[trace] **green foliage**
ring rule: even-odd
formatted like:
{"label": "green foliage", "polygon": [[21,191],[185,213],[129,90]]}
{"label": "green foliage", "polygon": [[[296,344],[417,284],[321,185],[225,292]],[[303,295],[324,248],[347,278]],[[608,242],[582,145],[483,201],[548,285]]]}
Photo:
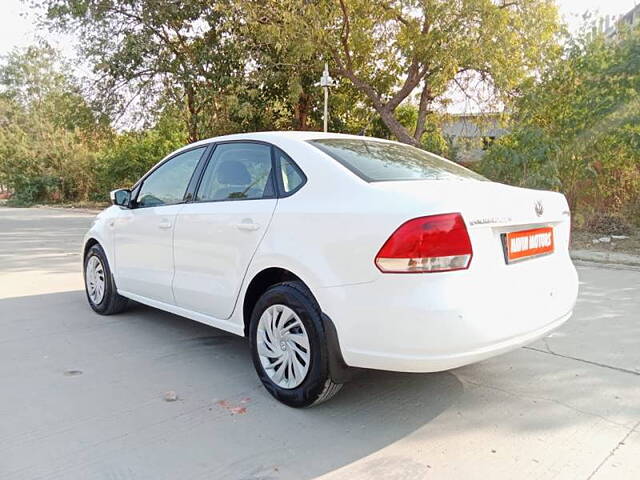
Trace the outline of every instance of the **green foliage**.
{"label": "green foliage", "polygon": [[10,127],[0,128],[0,182],[15,192],[18,199],[24,202],[34,202],[48,200],[58,201],[63,199],[74,200],[86,199],[95,182],[92,170],[95,160],[95,154],[92,147],[95,143],[87,139],[83,132],[77,129],[69,130],[59,127],[46,118],[36,118],[23,112],[13,113],[14,122]]}
{"label": "green foliage", "polygon": [[54,52],[47,46],[41,48],[31,47],[22,52],[14,52],[9,55],[0,69],[0,183],[14,191],[17,200],[26,203],[47,200],[81,200],[86,198],[96,182],[92,170],[99,138],[105,127],[96,117],[69,76],[63,73],[63,68]]}
{"label": "green foliage", "polygon": [[[148,111],[148,103],[163,97],[179,108],[191,141],[214,134],[260,129],[317,128],[321,125],[322,90],[315,85],[327,60],[341,84],[335,92],[332,114],[332,127],[348,131],[363,131],[376,116],[398,140],[419,146],[429,126],[428,115],[453,81],[464,85],[466,73],[477,73],[500,94],[506,95],[557,52],[558,14],[553,0],[518,0],[506,3],[489,0],[394,0],[388,1],[352,0],[242,0],[159,2],[155,0],[30,0],[45,11],[50,28],[73,29],[81,35],[83,51],[103,80],[101,87],[108,108],[118,111],[132,96]],[[400,106],[416,96],[417,118],[408,123]],[[428,144],[443,147],[443,143],[430,132]]]}
{"label": "green foliage", "polygon": [[187,142],[188,135],[179,111],[166,107],[151,128],[117,134],[107,124],[104,116],[97,114],[80,93],[79,87],[66,72],[66,67],[53,50],[46,46],[39,48],[34,47],[11,53],[0,67],[0,185],[14,192],[13,201],[19,203],[85,201],[91,199],[107,201],[107,193],[113,188],[131,185],[153,165],[167,154]]}
{"label": "green foliage", "polygon": [[[426,118],[454,80],[463,86],[465,74],[477,73],[500,94],[508,95],[525,79],[533,75],[540,66],[559,52],[557,33],[559,29],[557,9],[553,1],[547,0],[496,2],[492,0],[430,0],[426,1],[406,0],[377,1],[363,0],[283,0],[276,2],[255,2],[244,0],[258,12],[254,16],[259,23],[278,30],[280,44],[295,45],[296,52],[312,52],[313,56],[330,60],[334,73],[353,86],[360,100],[375,110],[386,127],[398,140],[418,145],[424,132]],[[419,107],[414,130],[409,130],[403,123],[401,104],[413,97]]]}
{"label": "green foliage", "polygon": [[238,23],[233,2],[221,0],[213,1],[194,0],[168,1],[146,0],[134,1],[112,0],[32,0],[34,4],[46,12],[45,19],[51,28],[64,30],[73,29],[80,36],[82,53],[93,63],[95,73],[103,80],[99,85],[103,107],[115,114],[120,113],[134,99],[145,113],[160,99],[167,99],[179,107],[190,141],[194,141],[211,132],[224,132],[234,129],[230,118],[232,109],[238,111],[239,78],[244,78],[244,52],[243,41],[238,41],[235,30]]}
{"label": "green foliage", "polygon": [[566,194],[572,207],[587,215],[592,211],[615,213],[623,212],[637,196],[640,189],[640,30],[624,32],[614,40],[586,35],[570,42],[564,57],[543,74],[540,81],[527,86],[514,106],[515,111],[513,132],[497,141],[482,162],[481,171],[491,178],[519,185],[560,190]]}
{"label": "green foliage", "polygon": [[[432,113],[426,116],[422,135],[419,141],[419,146],[424,149],[440,155],[447,156],[451,153],[449,145],[443,135],[440,127],[442,120],[439,115]],[[417,106],[410,104],[402,104],[396,110],[396,117],[403,128],[409,131],[415,131],[418,122],[419,110]],[[380,116],[376,114],[370,124],[370,128],[363,131],[368,135],[380,138],[397,139],[390,129],[387,127]]]}
{"label": "green foliage", "polygon": [[534,188],[557,189],[561,186],[559,177],[560,173],[555,159],[557,154],[557,147],[549,137],[542,129],[533,127],[520,129],[516,128],[514,132],[500,139],[489,149],[480,166],[481,173],[489,177],[510,184]]}
{"label": "green foliage", "polygon": [[428,122],[426,130],[421,139],[421,147],[428,151],[441,155],[441,156],[453,158],[449,143],[443,135],[438,125]]}
{"label": "green foliage", "polygon": [[93,197],[97,200],[108,200],[107,195],[109,191],[118,188],[130,187],[147,171],[156,163],[168,154],[186,143],[187,135],[184,124],[179,121],[173,112],[165,112],[156,125],[148,130],[128,132],[113,136],[101,149],[96,162],[97,192]]}
{"label": "green foliage", "polygon": [[353,0],[190,0],[176,1],[138,0],[29,0],[44,11],[49,28],[76,31],[81,39],[81,50],[94,69],[95,85],[84,86],[68,72],[74,71],[49,47],[34,47],[8,55],[0,64],[0,186],[10,188],[19,202],[104,199],[109,189],[131,185],[151,166],[176,147],[201,138],[241,131],[322,128],[323,90],[316,85],[326,61],[340,85],[331,89],[330,130],[398,139],[449,157],[456,153],[443,136],[437,107],[453,83],[472,96],[474,88],[467,79],[480,78],[513,111],[511,133],[494,144],[479,167],[486,176],[513,184],[565,191],[573,208],[640,217],[640,33],[627,31],[614,41],[584,36],[569,42],[562,51],[557,9],[552,0],[391,0],[387,1]]}

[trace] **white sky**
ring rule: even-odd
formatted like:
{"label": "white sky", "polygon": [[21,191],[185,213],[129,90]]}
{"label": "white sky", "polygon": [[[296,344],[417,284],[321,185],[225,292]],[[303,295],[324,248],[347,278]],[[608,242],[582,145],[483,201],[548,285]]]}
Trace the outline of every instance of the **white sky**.
{"label": "white sky", "polygon": [[35,43],[38,38],[43,38],[62,51],[65,55],[70,57],[74,55],[75,47],[73,44],[74,38],[70,35],[54,35],[45,30],[39,30],[35,24],[36,20],[36,13],[31,9],[21,0],[0,0],[0,55],[5,55],[17,47],[22,48]]}
{"label": "white sky", "polygon": [[595,11],[602,15],[612,15],[617,16],[625,14],[634,8],[636,4],[640,3],[640,0],[555,0],[560,8],[561,13],[572,28],[578,27],[581,23],[581,16],[586,11]]}

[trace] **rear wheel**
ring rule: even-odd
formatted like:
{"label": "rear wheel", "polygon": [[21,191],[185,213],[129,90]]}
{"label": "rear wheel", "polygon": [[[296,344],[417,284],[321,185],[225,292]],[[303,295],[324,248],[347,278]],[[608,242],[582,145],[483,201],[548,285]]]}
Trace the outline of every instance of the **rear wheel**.
{"label": "rear wheel", "polygon": [[120,296],[117,292],[105,253],[99,244],[95,244],[88,250],[84,260],[84,272],[85,288],[88,301],[92,309],[98,313],[104,315],[109,315],[121,312],[126,308],[128,301],[125,297]]}
{"label": "rear wheel", "polygon": [[327,343],[320,309],[312,295],[301,282],[287,282],[272,286],[260,297],[253,310],[250,327],[250,339],[253,362],[259,377],[271,395],[283,403],[293,407],[305,407],[318,404],[329,399],[339,391],[342,385],[333,382],[330,376]]}

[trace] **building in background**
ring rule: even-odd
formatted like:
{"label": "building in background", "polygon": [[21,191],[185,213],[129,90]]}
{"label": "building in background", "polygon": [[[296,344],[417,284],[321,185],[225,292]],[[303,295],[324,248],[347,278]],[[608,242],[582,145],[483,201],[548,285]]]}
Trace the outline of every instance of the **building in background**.
{"label": "building in background", "polygon": [[[503,126],[504,114],[500,112],[492,112],[490,113],[469,113],[449,114],[442,123],[442,133],[452,147],[450,154],[451,159],[464,164],[476,162],[480,160],[490,145],[498,138],[510,132]],[[599,18],[593,25],[592,32],[594,36],[600,34],[611,40],[615,39],[620,31],[629,28],[635,28],[640,26],[640,3],[625,14],[617,16],[609,15]]]}
{"label": "building in background", "polygon": [[465,164],[476,162],[482,158],[487,148],[498,138],[509,132],[501,125],[505,114],[498,112],[490,113],[473,113],[451,114],[442,122],[442,133],[451,146],[450,157],[457,162]]}
{"label": "building in background", "polygon": [[637,5],[631,10],[625,14],[620,16],[608,15],[601,18],[593,25],[592,32],[594,35],[598,33],[604,34],[608,39],[614,39],[619,31],[624,28],[633,28],[639,24],[640,24],[640,4]]}

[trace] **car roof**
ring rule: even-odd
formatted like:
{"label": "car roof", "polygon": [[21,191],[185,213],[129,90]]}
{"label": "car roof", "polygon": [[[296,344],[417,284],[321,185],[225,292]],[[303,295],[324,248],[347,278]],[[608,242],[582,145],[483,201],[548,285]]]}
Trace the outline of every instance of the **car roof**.
{"label": "car roof", "polygon": [[368,140],[389,143],[399,143],[394,141],[372,137],[328,132],[310,131],[265,131],[261,132],[239,133],[207,138],[184,146],[168,154],[160,163],[170,157],[195,147],[204,146],[214,142],[230,141],[235,140],[249,140],[262,141],[272,143],[277,143],[277,140],[290,140],[302,142],[319,139],[351,139]]}
{"label": "car roof", "polygon": [[318,139],[343,138],[359,139],[361,140],[366,139],[378,141],[388,141],[381,139],[372,137],[328,132],[308,131],[266,131],[262,132],[243,133],[220,136],[206,139],[191,145],[204,144],[216,141],[239,140],[261,140],[268,141],[278,139],[289,139],[303,141]]}

